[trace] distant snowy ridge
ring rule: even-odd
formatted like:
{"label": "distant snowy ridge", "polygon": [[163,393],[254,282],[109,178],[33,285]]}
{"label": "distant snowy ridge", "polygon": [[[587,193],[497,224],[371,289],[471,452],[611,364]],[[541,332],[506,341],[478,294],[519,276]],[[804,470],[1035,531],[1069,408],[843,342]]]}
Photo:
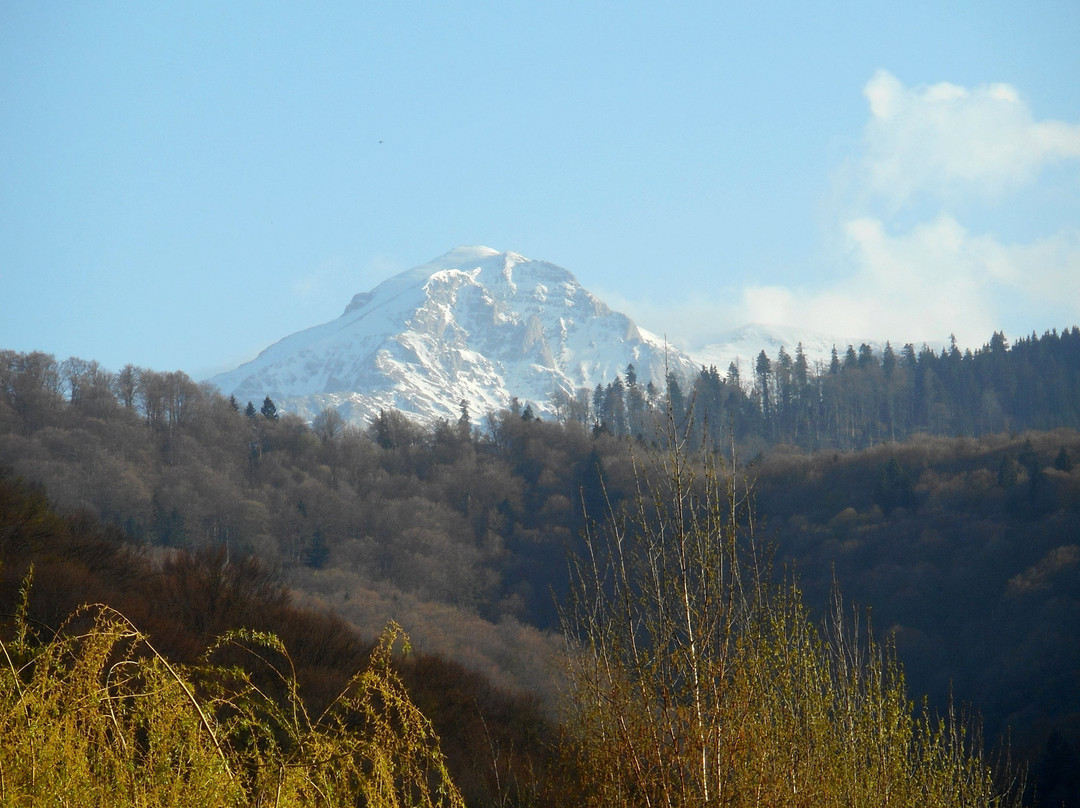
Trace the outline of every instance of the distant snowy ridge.
{"label": "distant snowy ridge", "polygon": [[356,294],[339,318],[284,338],[241,367],[210,379],[226,394],[257,404],[268,394],[280,408],[309,419],[328,406],[336,409],[349,421],[365,425],[381,408],[393,408],[427,420],[439,417],[457,418],[464,399],[474,417],[509,406],[512,396],[531,404],[539,414],[547,413],[553,391],[569,392],[610,382],[632,362],[642,385],[651,380],[662,387],[666,369],[685,377],[700,366],[585,290],[571,273],[555,265],[484,247],[459,247],[435,260],[388,279],[369,292]]}
{"label": "distant snowy ridge", "polygon": [[775,361],[782,347],[793,359],[800,343],[811,367],[818,363],[827,368],[834,346],[842,360],[849,344],[857,350],[863,343],[868,344],[879,356],[885,344],[875,340],[852,338],[844,339],[798,328],[751,323],[720,335],[713,342],[688,352],[692,359],[700,366],[710,367],[715,366],[722,376],[726,373],[730,364],[735,362],[745,382],[750,379],[758,356],[763,349],[770,360]]}

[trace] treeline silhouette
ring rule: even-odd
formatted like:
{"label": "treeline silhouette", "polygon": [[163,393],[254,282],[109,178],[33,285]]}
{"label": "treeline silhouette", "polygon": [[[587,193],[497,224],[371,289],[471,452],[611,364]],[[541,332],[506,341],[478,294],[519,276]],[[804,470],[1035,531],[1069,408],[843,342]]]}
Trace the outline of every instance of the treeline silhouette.
{"label": "treeline silhouette", "polygon": [[961,351],[954,341],[940,352],[908,343],[896,351],[889,342],[879,353],[866,343],[839,352],[834,346],[830,362],[809,361],[800,343],[792,354],[782,347],[774,358],[761,351],[746,369],[734,362],[724,371],[708,366],[692,379],[669,378],[663,394],[650,384],[641,389],[632,365],[619,378],[573,397],[560,392],[552,396],[558,416],[618,435],[649,435],[656,413],[672,405],[677,417],[695,420],[700,427],[689,434],[719,446],[731,441],[761,447],[785,443],[808,450],[864,448],[918,434],[962,436],[1080,426],[1080,328],[1076,327],[1018,339],[1011,347],[1003,332],[994,333],[989,343],[975,351]]}

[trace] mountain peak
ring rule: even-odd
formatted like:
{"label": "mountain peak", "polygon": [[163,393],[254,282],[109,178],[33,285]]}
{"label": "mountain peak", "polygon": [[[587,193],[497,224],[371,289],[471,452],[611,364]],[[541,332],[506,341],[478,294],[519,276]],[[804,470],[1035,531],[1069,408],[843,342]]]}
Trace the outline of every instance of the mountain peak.
{"label": "mountain peak", "polygon": [[694,365],[588,292],[569,271],[555,265],[482,246],[460,246],[433,260],[385,280],[370,291],[356,294],[338,319],[286,337],[263,351],[254,361],[212,379],[224,392],[254,400],[269,394],[279,406],[310,418],[326,407],[335,407],[349,420],[362,423],[383,408],[394,408],[425,418],[456,418],[463,398],[476,415],[507,406],[513,396],[533,404],[534,410],[545,413],[556,390],[572,394],[612,380],[633,362],[642,385],[651,380],[663,384],[666,367],[688,373]]}

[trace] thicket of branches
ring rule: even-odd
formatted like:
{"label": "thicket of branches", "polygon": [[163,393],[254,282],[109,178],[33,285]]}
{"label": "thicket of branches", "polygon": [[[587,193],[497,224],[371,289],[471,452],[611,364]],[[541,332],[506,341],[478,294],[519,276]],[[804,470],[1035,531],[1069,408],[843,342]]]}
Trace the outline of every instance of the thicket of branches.
{"label": "thicket of branches", "polygon": [[567,644],[568,712],[573,753],[583,759],[581,803],[598,806],[973,806],[1019,805],[1023,784],[987,763],[977,729],[949,714],[938,720],[925,708],[914,712],[892,646],[879,644],[838,601],[829,621],[819,629],[804,608],[796,582],[775,583],[734,473],[723,476],[707,456],[703,465],[693,464],[677,441],[638,471],[637,493],[589,535],[586,552],[575,561],[574,597],[563,618]]}

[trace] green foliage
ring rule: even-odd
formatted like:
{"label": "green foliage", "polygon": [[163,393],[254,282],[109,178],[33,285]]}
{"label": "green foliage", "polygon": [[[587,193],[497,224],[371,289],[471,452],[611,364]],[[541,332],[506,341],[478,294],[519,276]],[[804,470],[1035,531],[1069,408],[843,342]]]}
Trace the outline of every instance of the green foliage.
{"label": "green foliage", "polygon": [[277,410],[276,406],[268,394],[267,394],[260,409],[261,414],[268,420],[277,420],[279,416]]}
{"label": "green foliage", "polygon": [[[793,445],[806,449],[858,449],[907,438],[922,432],[938,435],[976,435],[1080,425],[1080,326],[1017,340],[1010,349],[1003,334],[995,334],[988,346],[961,354],[954,344],[938,353],[926,346],[906,345],[899,357],[888,342],[880,356],[867,344],[847,346],[842,359],[834,346],[830,365],[813,368],[799,345],[794,360],[782,346],[774,362],[763,350],[750,363],[753,385],[744,388],[735,365],[723,379],[715,367],[704,368],[692,379],[669,378],[666,403],[680,424],[685,419],[696,423],[696,429],[683,431],[710,446],[726,445],[731,434],[742,447]],[[574,407],[565,392],[552,397],[559,415],[616,435],[624,434],[627,411],[636,410],[629,434],[642,434],[639,425],[663,420],[663,406],[651,401],[645,418],[636,412],[638,403],[617,376],[607,387],[599,383],[593,392],[591,414]]]}
{"label": "green foliage", "polygon": [[626,509],[612,509],[605,526],[590,534],[586,552],[574,565],[575,597],[564,615],[567,644],[567,754],[584,761],[579,802],[597,806],[707,805],[740,806],[1003,806],[1020,804],[1017,783],[1001,788],[983,755],[980,736],[954,717],[937,721],[925,710],[914,714],[891,645],[881,646],[837,605],[824,630],[814,627],[794,582],[776,586],[745,510],[747,502],[733,475],[724,480],[708,459],[697,468],[678,446],[639,471],[637,495]]}
{"label": "green foliage", "polygon": [[891,457],[882,467],[880,475],[875,485],[873,494],[875,503],[879,505],[885,515],[889,515],[898,507],[913,510],[917,505],[917,500],[910,474],[898,461],[895,457]]}
{"label": "green foliage", "polygon": [[317,569],[323,568],[326,564],[329,557],[329,550],[324,535],[320,529],[316,527],[312,535],[310,546],[305,560],[305,564],[310,567]]}
{"label": "green foliage", "polygon": [[[461,797],[451,782],[433,728],[409,699],[391,663],[400,629],[389,626],[366,668],[357,674],[323,713],[313,719],[306,711],[288,652],[274,635],[246,630],[231,631],[212,646],[204,663],[194,667],[172,665],[128,619],[108,606],[89,606],[77,611],[53,638],[39,642],[25,618],[26,590],[11,642],[0,642],[0,738],[0,804],[75,804],[93,806],[215,806],[272,805],[463,806]],[[257,664],[268,669],[277,692],[260,687],[250,669],[213,665],[213,658],[232,645],[244,649]]]}

